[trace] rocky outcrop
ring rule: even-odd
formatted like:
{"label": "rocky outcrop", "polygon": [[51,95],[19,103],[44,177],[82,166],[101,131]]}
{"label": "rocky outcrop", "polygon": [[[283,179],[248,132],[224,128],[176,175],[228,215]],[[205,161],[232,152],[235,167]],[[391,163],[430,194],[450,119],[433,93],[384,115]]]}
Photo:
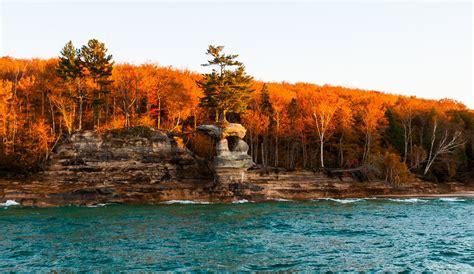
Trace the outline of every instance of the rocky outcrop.
{"label": "rocky outcrop", "polygon": [[[115,130],[102,135],[89,131],[74,134],[68,141],[58,147],[57,152],[53,155],[50,167],[46,171],[36,174],[29,179],[15,180],[0,178],[0,204],[10,199],[27,206],[56,206],[72,204],[81,205],[90,205],[106,203],[154,204],[172,200],[188,200],[208,202],[230,202],[243,199],[255,201],[261,201],[282,199],[303,200],[327,197],[367,197],[385,195],[403,195],[410,194],[421,195],[443,193],[474,191],[474,185],[448,184],[436,184],[419,181],[403,186],[394,186],[381,182],[360,182],[348,176],[329,177],[324,174],[305,171],[264,173],[258,170],[249,170],[224,163],[215,169],[214,164],[195,155],[184,146],[181,139],[163,132],[144,128],[135,128],[128,130]],[[224,156],[246,154],[246,147],[239,142],[234,146],[231,141]],[[225,139],[244,136],[240,127],[234,125],[232,131],[228,131]]]}
{"label": "rocky outcrop", "polygon": [[199,131],[215,139],[216,147],[216,155],[214,158],[214,162],[215,180],[216,184],[222,188],[228,188],[229,185],[235,183],[243,183],[246,181],[247,169],[253,165],[252,158],[247,153],[249,148],[247,144],[243,139],[246,133],[246,129],[240,124],[230,123],[222,126],[210,125],[202,125],[197,128]]}
{"label": "rocky outcrop", "polygon": [[207,167],[207,162],[195,156],[184,146],[177,137],[169,136],[164,132],[145,128],[138,127],[130,130],[114,130],[101,135],[92,131],[86,131],[72,135],[69,141],[60,146],[52,157],[51,165],[47,171],[42,174],[45,178],[53,180],[59,178],[65,183],[78,182],[93,182],[97,181],[106,182],[149,182],[153,184],[169,180],[179,181],[188,179],[199,180],[208,180],[212,173]]}
{"label": "rocky outcrop", "polygon": [[241,124],[229,123],[224,126],[206,125],[198,126],[197,130],[215,139],[216,147],[216,154],[214,161],[215,168],[236,169],[247,169],[252,166],[253,163],[251,157],[247,154],[249,147],[243,139],[246,133],[246,129]]}

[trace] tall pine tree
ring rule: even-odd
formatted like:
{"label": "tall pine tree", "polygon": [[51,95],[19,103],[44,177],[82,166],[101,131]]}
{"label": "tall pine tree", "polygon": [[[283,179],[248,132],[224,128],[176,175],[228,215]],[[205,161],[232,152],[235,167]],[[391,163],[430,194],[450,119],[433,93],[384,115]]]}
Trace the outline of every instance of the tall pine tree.
{"label": "tall pine tree", "polygon": [[78,129],[81,130],[82,128],[83,104],[85,98],[85,94],[82,88],[83,80],[84,82],[85,76],[83,70],[83,63],[81,59],[81,54],[80,50],[75,48],[71,40],[63,48],[60,53],[58,64],[56,71],[58,76],[66,82],[74,84],[76,89],[74,97],[78,100],[79,109],[78,116]]}
{"label": "tall pine tree", "polygon": [[216,118],[216,122],[226,122],[226,114],[230,112],[239,113],[246,109],[251,98],[253,77],[246,74],[244,65],[236,59],[239,55],[227,55],[222,52],[224,46],[214,46],[210,45],[206,54],[211,56],[211,60],[202,66],[213,66],[218,67],[212,69],[211,73],[203,74],[203,80],[197,82],[198,86],[203,90],[204,94],[199,105],[209,111],[215,112]]}
{"label": "tall pine tree", "polygon": [[97,39],[92,39],[88,41],[87,47],[85,44],[81,49],[81,58],[88,76],[93,79],[94,83],[99,87],[93,90],[94,121],[96,126],[100,126],[100,107],[104,104],[101,95],[105,93],[106,99],[106,120],[108,117],[108,102],[107,98],[108,90],[106,89],[112,81],[110,79],[112,74],[113,66],[112,55],[107,54],[107,49],[104,43],[99,42]]}

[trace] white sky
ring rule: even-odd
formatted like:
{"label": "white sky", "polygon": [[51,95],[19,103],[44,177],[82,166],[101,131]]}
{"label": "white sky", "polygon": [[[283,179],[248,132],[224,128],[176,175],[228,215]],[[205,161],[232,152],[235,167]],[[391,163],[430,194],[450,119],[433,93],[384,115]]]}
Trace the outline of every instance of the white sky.
{"label": "white sky", "polygon": [[205,50],[209,44],[224,45],[229,53],[238,53],[249,73],[259,80],[274,81],[325,83],[436,99],[449,97],[458,100],[474,109],[473,74],[473,10],[471,2],[290,2],[274,1],[246,2],[204,2],[128,1],[82,2],[22,1],[1,0],[0,56],[8,55],[20,58],[40,57],[45,58],[56,56],[67,41],[72,40],[77,47],[85,43],[89,38],[96,38],[105,42],[116,61],[138,63],[150,61],[201,72],[207,70],[199,65],[206,62]]}

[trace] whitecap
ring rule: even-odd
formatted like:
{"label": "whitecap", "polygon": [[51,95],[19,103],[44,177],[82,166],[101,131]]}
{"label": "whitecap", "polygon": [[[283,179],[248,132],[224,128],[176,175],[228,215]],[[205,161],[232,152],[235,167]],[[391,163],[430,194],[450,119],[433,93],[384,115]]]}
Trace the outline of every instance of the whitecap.
{"label": "whitecap", "polygon": [[344,204],[348,203],[352,203],[362,201],[365,199],[344,199],[328,198],[319,198],[321,199],[316,199],[316,201],[319,200],[324,200],[331,201]]}
{"label": "whitecap", "polygon": [[209,202],[201,201],[184,200],[171,200],[163,202],[163,204],[210,204]]}
{"label": "whitecap", "polygon": [[4,207],[13,206],[20,205],[20,203],[19,203],[14,200],[8,200],[4,203],[0,203],[0,206],[6,206]]}
{"label": "whitecap", "polygon": [[276,199],[272,199],[269,201],[284,202],[290,202],[294,200],[292,200],[280,198],[274,198]]}
{"label": "whitecap", "polygon": [[465,201],[464,199],[452,197],[453,198],[447,197],[443,198],[439,198],[440,201],[449,202],[461,202]]}
{"label": "whitecap", "polygon": [[246,199],[240,199],[242,200],[238,200],[231,202],[234,204],[239,204],[246,203],[250,202]]}
{"label": "whitecap", "polygon": [[107,203],[98,203],[100,204],[89,205],[85,206],[91,208],[103,207],[107,205]]}
{"label": "whitecap", "polygon": [[428,200],[421,199],[417,198],[409,198],[399,199],[392,198],[388,199],[388,200],[396,202],[414,203],[421,202],[428,202]]}

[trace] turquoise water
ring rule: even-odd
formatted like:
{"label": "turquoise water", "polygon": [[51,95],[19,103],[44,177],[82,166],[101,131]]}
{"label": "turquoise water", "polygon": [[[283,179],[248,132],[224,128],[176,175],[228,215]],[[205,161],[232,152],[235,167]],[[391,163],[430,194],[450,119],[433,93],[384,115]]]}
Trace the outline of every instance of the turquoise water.
{"label": "turquoise water", "polygon": [[10,207],[0,208],[0,271],[35,271],[58,270],[111,271],[115,270],[136,271],[142,270],[163,271],[220,270],[237,271],[317,270],[330,271],[352,270],[361,271],[396,271],[413,270],[474,272],[474,199],[412,199],[320,200],[309,202],[278,202],[204,205],[194,204],[178,204],[147,206],[109,205],[93,208],[71,206],[49,209]]}

